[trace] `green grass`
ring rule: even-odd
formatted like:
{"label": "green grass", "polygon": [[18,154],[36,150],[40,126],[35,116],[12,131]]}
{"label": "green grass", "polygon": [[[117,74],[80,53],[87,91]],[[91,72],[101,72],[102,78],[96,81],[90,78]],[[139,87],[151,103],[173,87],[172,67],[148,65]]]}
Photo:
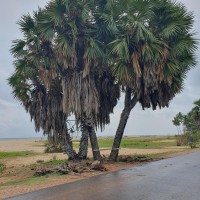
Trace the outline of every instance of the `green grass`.
{"label": "green grass", "polygon": [[44,165],[51,166],[55,166],[60,164],[67,163],[67,160],[66,159],[62,160],[52,159],[54,160],[51,160],[47,162],[44,163]]}
{"label": "green grass", "polygon": [[[176,143],[175,136],[146,136],[144,137],[125,137],[123,138],[121,143],[120,148],[132,148],[149,149],[171,147],[176,146]],[[114,138],[112,137],[105,138],[101,137],[103,138],[98,138],[99,147],[102,148],[111,148],[113,143]],[[73,147],[77,149],[78,147],[79,149],[79,140],[75,139],[77,140],[73,140]],[[89,143],[89,147],[91,147],[90,142]]]}
{"label": "green grass", "polygon": [[45,162],[31,164],[26,167],[33,170],[37,170],[35,169],[39,168],[43,167],[41,168],[46,168],[50,167],[50,168],[58,165],[61,164],[67,163],[67,160],[66,159],[60,160],[61,159],[56,160],[58,159],[55,159]]}
{"label": "green grass", "polygon": [[124,157],[126,157],[124,158],[129,157],[133,159],[131,160],[137,162],[140,161],[138,162],[143,161],[140,159],[146,159],[146,161],[154,160],[158,159],[162,159],[169,155],[171,155],[178,152],[173,151],[169,151],[171,152],[154,153],[150,154],[143,154],[139,155],[141,154],[127,155],[121,155],[118,157],[119,161]]}
{"label": "green grass", "polygon": [[[136,148],[147,149],[160,148],[176,146],[175,138],[171,136],[161,136],[157,137],[153,136],[155,137],[125,137],[123,138],[121,143],[120,148]],[[113,143],[113,138],[99,138],[98,140],[100,149],[101,148],[111,148]],[[165,141],[165,140],[169,140],[170,141]]]}
{"label": "green grass", "polygon": [[48,175],[47,175],[39,177],[35,177],[27,178],[22,180],[10,181],[4,183],[0,183],[0,187],[7,186],[23,185],[29,185],[34,184],[34,185],[45,181],[49,179],[47,178],[54,177],[58,177],[62,175],[56,174],[50,174]]}
{"label": "green grass", "polygon": [[[125,137],[123,138],[121,143],[120,148],[132,148],[149,149],[157,149],[161,148],[177,146],[176,145],[175,137],[173,136],[147,136],[145,137]],[[102,148],[111,148],[113,143],[114,138],[112,137],[105,138],[101,137],[103,138],[98,138],[99,147]],[[74,141],[73,139],[73,147],[77,149],[79,148],[79,140],[75,139]],[[90,143],[89,142],[89,147],[91,147]]]}
{"label": "green grass", "polygon": [[175,141],[169,142],[165,142],[159,141],[161,142],[145,141],[134,141],[134,138],[133,140],[129,139],[124,139],[122,142],[120,147],[123,148],[136,148],[147,149],[160,148],[169,147],[176,146],[176,145]]}
{"label": "green grass", "polygon": [[17,157],[22,156],[26,156],[33,155],[36,153],[29,151],[21,151],[17,152],[0,152],[0,159],[9,158]]}

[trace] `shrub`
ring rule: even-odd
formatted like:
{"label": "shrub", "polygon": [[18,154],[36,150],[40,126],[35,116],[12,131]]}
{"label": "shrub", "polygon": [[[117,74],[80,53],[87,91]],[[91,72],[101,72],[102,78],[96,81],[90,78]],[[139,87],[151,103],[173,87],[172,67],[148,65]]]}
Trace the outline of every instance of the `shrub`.
{"label": "shrub", "polygon": [[196,148],[198,142],[200,138],[200,132],[196,131],[192,132],[188,132],[186,133],[188,145],[192,148]]}
{"label": "shrub", "polygon": [[64,145],[62,144],[57,144],[47,143],[45,146],[45,151],[44,149],[45,153],[58,153],[66,151],[65,150]]}
{"label": "shrub", "polygon": [[185,135],[175,135],[176,141],[176,145],[178,146],[182,146],[187,145],[188,141],[187,143],[187,136]]}
{"label": "shrub", "polygon": [[4,171],[5,169],[5,165],[1,163],[0,164],[0,173]]}

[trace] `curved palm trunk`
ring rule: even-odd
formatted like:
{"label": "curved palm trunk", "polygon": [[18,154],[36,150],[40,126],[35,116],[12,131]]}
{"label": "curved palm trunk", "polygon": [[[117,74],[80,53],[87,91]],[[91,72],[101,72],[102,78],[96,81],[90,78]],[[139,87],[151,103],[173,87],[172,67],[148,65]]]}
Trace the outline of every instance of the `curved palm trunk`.
{"label": "curved palm trunk", "polygon": [[64,134],[65,144],[65,150],[68,157],[68,160],[75,160],[77,157],[77,155],[73,148],[73,146],[71,138],[67,131],[67,127],[65,127],[64,132],[63,136]]}
{"label": "curved palm trunk", "polygon": [[88,147],[88,137],[89,135],[87,125],[86,127],[83,123],[82,128],[82,135],[81,137],[79,150],[78,155],[78,159],[83,160],[83,159],[87,159]]}
{"label": "curved palm trunk", "polygon": [[131,89],[127,87],[125,95],[125,99],[124,108],[121,114],[120,120],[115,136],[112,148],[110,155],[110,160],[115,161],[117,161],[119,150],[120,144],[123,136],[124,130],[126,125],[131,111],[138,101],[136,97],[133,97],[131,100]]}
{"label": "curved palm trunk", "polygon": [[94,127],[93,126],[89,126],[91,127],[88,127],[90,140],[92,149],[93,156],[93,160],[101,160],[102,157],[101,156],[98,144],[98,142]]}
{"label": "curved palm trunk", "polygon": [[73,149],[72,141],[69,141],[68,138],[65,142],[65,148],[67,156],[68,156],[68,160],[75,160],[77,158],[77,154],[76,153]]}

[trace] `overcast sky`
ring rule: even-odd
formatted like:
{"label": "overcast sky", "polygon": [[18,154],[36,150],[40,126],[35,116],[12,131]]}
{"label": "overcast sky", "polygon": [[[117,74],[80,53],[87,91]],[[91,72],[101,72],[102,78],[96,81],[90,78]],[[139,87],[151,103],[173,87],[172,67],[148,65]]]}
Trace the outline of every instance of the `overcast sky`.
{"label": "overcast sky", "polygon": [[[13,99],[11,88],[7,85],[7,78],[12,74],[14,70],[12,62],[13,62],[13,58],[9,52],[12,40],[21,38],[22,36],[16,23],[23,14],[32,13],[32,11],[37,9],[38,6],[42,7],[46,4],[47,0],[0,0],[0,25],[1,29],[0,34],[0,138],[34,137],[42,137],[41,133],[35,133],[34,128],[34,124],[30,121],[30,117],[24,110],[24,109],[16,99]],[[181,94],[177,95],[171,102],[169,107],[161,110],[153,111],[150,109],[143,110],[138,104],[132,111],[125,130],[125,135],[167,135],[176,134],[176,129],[171,122],[176,113],[180,111],[186,114],[193,106],[193,102],[200,98],[200,45],[196,54],[198,63],[196,68],[190,71],[186,80],[184,90]],[[195,16],[194,30],[196,33],[196,38],[200,39],[200,5],[199,0],[178,0],[185,4],[188,10],[193,12]],[[98,135],[114,135],[118,124],[123,105],[123,101],[120,101],[111,117],[111,123],[102,133],[98,130]]]}

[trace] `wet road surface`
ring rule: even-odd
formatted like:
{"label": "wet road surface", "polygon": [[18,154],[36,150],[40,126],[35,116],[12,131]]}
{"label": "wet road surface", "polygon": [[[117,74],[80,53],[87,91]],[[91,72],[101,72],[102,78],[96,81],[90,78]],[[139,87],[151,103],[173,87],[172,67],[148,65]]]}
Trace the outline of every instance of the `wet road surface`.
{"label": "wet road surface", "polygon": [[124,170],[107,174],[101,175],[84,180],[53,187],[11,198],[9,200],[200,200],[200,150],[189,154],[150,163],[138,167],[134,167]]}

